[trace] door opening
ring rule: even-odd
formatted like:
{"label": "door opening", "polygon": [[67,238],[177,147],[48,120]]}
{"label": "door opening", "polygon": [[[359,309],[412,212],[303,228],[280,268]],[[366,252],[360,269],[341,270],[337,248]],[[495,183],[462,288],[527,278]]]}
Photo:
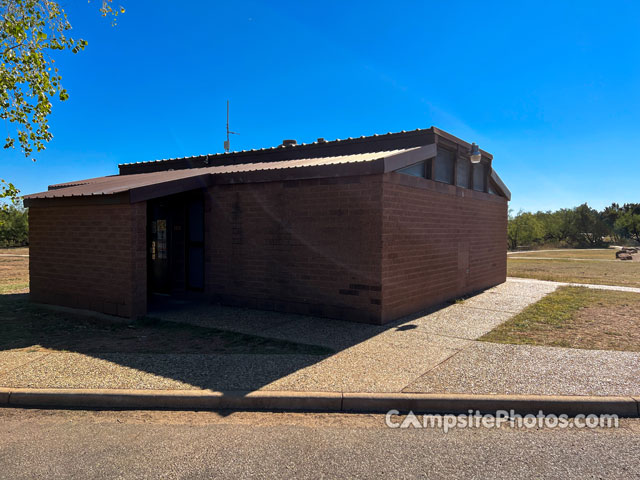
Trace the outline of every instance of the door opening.
{"label": "door opening", "polygon": [[195,198],[188,201],[187,212],[187,227],[188,227],[186,247],[187,259],[187,270],[186,274],[187,286],[189,289],[201,291],[204,289],[204,206],[202,198]]}
{"label": "door opening", "polygon": [[148,201],[148,284],[150,294],[178,295],[191,291],[204,292],[204,198],[201,190]]}

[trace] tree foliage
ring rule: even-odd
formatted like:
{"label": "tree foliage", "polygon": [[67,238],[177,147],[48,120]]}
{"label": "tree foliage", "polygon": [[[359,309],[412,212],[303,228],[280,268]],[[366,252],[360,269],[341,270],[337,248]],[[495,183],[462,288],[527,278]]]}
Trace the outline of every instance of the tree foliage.
{"label": "tree foliage", "polygon": [[601,246],[611,242],[625,243],[640,242],[640,204],[626,204],[622,206],[614,203],[602,210],[598,211],[590,207],[586,203],[572,209],[560,209],[556,211],[536,212],[520,212],[516,215],[509,215],[508,234],[509,248],[514,249],[523,246],[530,247],[543,244],[560,246],[585,247],[592,247]]}
{"label": "tree foliage", "polygon": [[591,208],[586,203],[574,209],[574,223],[576,232],[578,236],[577,240],[594,247],[603,243],[603,238],[610,232],[600,215],[599,212]]}
{"label": "tree foliage", "polygon": [[508,225],[508,241],[510,249],[515,249],[520,246],[530,244],[543,236],[544,230],[543,232],[542,222],[533,214],[521,211],[515,216],[510,218]]}
{"label": "tree foliage", "polygon": [[640,213],[636,213],[632,210],[629,210],[619,215],[615,222],[614,226],[617,233],[621,236],[635,239],[636,241],[640,242]]}
{"label": "tree foliage", "polygon": [[28,244],[28,218],[27,211],[23,209],[11,206],[0,212],[0,247],[6,247],[23,246]]}
{"label": "tree foliage", "polygon": [[[35,160],[33,153],[44,150],[46,143],[53,139],[48,120],[54,100],[66,101],[70,96],[62,84],[62,78],[52,55],[61,51],[81,52],[86,46],[86,41],[71,34],[72,27],[60,3],[52,0],[0,0],[0,49],[2,56],[0,63],[0,116],[7,124],[8,133],[3,148],[15,148],[16,144],[26,157]],[[111,0],[102,0],[99,7],[101,15],[111,17],[114,23],[118,14],[125,11],[121,8],[114,8]],[[18,191],[11,183],[3,182],[0,198],[16,199]]]}
{"label": "tree foliage", "polygon": [[[17,198],[19,191],[13,184],[3,179],[0,179],[0,200],[4,198],[8,198],[14,205],[17,203]],[[8,207],[6,204],[2,204],[2,208],[0,208],[0,211],[4,210]]]}

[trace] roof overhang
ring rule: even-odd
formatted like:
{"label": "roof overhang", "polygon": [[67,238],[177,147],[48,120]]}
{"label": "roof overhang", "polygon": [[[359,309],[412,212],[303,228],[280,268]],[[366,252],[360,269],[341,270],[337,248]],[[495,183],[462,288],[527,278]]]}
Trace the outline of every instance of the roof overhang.
{"label": "roof overhang", "polygon": [[400,169],[431,158],[435,157],[437,153],[437,145],[434,143],[412,149],[400,154],[384,158],[384,169],[383,173],[386,173]]}
{"label": "roof overhang", "polygon": [[211,186],[211,174],[205,174],[158,183],[130,189],[129,192],[129,203],[136,203],[153,199],[185,192],[190,190],[194,190]]}
{"label": "roof overhang", "polygon": [[509,202],[511,199],[511,193],[504,183],[495,171],[492,168],[490,177],[493,181],[500,191],[500,192]]}
{"label": "roof overhang", "polygon": [[50,190],[24,197],[24,205],[28,207],[65,199],[75,199],[75,203],[136,203],[206,187],[216,184],[230,184],[251,183],[384,174],[435,157],[437,148],[435,143],[423,146],[387,152],[376,152],[336,157],[324,157],[320,159],[299,159],[277,163],[224,166],[131,175],[118,175],[91,179],[52,186]]}
{"label": "roof overhang", "polygon": [[[50,205],[73,204],[83,205],[92,204],[136,203],[198,189],[207,188],[213,185],[256,183],[383,174],[395,171],[435,157],[437,153],[437,142],[425,145],[392,151],[373,152],[329,157],[287,160],[279,162],[267,162],[198,168],[101,177],[62,184],[52,185],[48,191],[23,197],[25,207]],[[495,171],[491,169],[490,178],[493,185],[500,195],[510,201],[511,193]]]}

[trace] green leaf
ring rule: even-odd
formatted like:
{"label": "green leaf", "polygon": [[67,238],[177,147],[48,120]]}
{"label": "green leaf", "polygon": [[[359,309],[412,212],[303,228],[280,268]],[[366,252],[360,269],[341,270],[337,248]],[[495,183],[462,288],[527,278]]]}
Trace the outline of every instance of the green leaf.
{"label": "green leaf", "polygon": [[[8,120],[10,131],[4,147],[13,148],[17,144],[27,158],[35,151],[42,151],[53,137],[49,130],[49,116],[52,110],[52,100],[56,96],[62,101],[66,101],[70,96],[61,85],[61,77],[55,65],[54,53],[67,50],[77,54],[89,44],[85,39],[76,39],[68,33],[72,29],[64,10],[56,0],[0,0],[0,50],[2,57],[0,61],[0,119]],[[100,0],[99,9],[101,13],[114,19],[117,14],[123,12],[124,8],[112,9],[112,0]]]}

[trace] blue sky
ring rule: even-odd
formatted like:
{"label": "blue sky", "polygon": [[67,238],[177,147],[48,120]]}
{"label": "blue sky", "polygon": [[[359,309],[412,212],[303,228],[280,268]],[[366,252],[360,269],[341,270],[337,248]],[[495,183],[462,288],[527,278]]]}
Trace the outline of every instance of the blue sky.
{"label": "blue sky", "polygon": [[587,202],[598,209],[614,202],[639,202],[636,172],[620,173],[620,166],[639,166],[636,157],[640,119],[640,3],[631,1],[475,2],[452,1],[392,2],[329,1],[321,2],[120,0],[126,11],[115,27],[98,15],[96,2],[63,1],[77,36],[90,42],[84,53],[57,57],[70,100],[55,104],[50,126],[55,138],[34,164],[16,151],[3,151],[0,175],[14,182],[25,194],[45,190],[48,184],[117,173],[117,164],[223,151],[226,99],[231,101],[231,128],[241,134],[232,138],[232,149],[250,149],[278,145],[284,137],[308,143],[318,137],[330,139],[436,126],[494,153],[494,167],[513,192],[511,208],[529,210],[565,208]]}

